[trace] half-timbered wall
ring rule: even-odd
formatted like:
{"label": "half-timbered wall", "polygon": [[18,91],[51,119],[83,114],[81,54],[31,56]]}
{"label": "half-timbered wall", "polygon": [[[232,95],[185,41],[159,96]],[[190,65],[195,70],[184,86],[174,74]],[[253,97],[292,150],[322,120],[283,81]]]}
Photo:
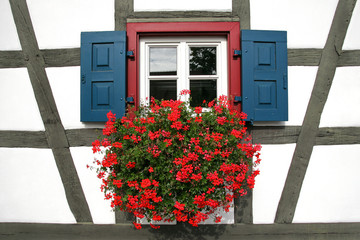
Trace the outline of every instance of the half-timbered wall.
{"label": "half-timbered wall", "polygon": [[[50,235],[56,238],[76,239],[78,235],[87,238],[100,238],[104,231],[109,239],[121,236],[126,238],[190,238],[197,234],[207,238],[229,239],[241,237],[289,239],[306,237],[336,239],[345,236],[352,238],[360,237],[360,227],[360,111],[360,3],[355,0],[210,0],[184,1],[146,0],[61,0],[56,1],[40,0],[0,0],[0,238],[11,239],[18,237],[33,239]],[[235,225],[203,226],[194,231],[183,225],[164,227],[157,233],[145,229],[141,234],[133,229],[130,218],[118,212],[112,212],[99,189],[100,183],[95,174],[85,167],[92,162],[91,142],[101,134],[102,123],[80,123],[80,31],[101,31],[126,30],[126,22],[160,22],[184,21],[239,21],[241,29],[284,30],[288,32],[289,112],[289,122],[259,122],[250,128],[254,142],[263,144],[262,162],[254,191],[247,198],[235,201]],[[112,224],[107,226],[97,224]]]}

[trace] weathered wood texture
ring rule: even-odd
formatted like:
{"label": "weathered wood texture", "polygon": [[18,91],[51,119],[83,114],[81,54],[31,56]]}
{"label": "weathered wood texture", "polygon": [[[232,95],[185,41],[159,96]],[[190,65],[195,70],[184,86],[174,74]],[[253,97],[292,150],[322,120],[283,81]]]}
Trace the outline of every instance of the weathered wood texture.
{"label": "weathered wood texture", "polygon": [[210,17],[215,19],[219,17],[234,17],[232,13],[230,12],[225,12],[205,11],[152,11],[150,12],[134,12],[132,17],[135,18],[205,18]]}
{"label": "weathered wood texture", "polygon": [[315,140],[315,145],[333,145],[354,144],[360,144],[360,128],[358,127],[339,127],[335,128],[319,128],[319,130]]}
{"label": "weathered wood texture", "polygon": [[180,18],[133,18],[128,18],[127,21],[128,23],[132,23],[151,22],[230,22],[239,21],[239,17],[235,17],[237,16],[233,17],[215,17],[217,18],[211,17],[200,17],[194,18],[196,17],[190,18],[184,18],[186,17]]}
{"label": "weathered wood texture", "polygon": [[[252,138],[254,143],[267,144],[283,144],[296,143],[302,126],[282,126],[277,127],[271,126],[264,126],[262,127],[253,127],[252,132]],[[45,132],[39,131],[0,131],[0,147],[15,147],[38,148],[49,148],[49,146],[46,139]],[[325,128],[319,128],[319,130],[315,140],[315,145],[339,145],[360,144],[360,127],[329,127]],[[91,146],[91,143],[96,139],[102,135],[102,129],[72,129],[66,130],[66,134],[70,147]]]}
{"label": "weathered wood texture", "polygon": [[350,50],[346,51],[343,51],[340,56],[337,66],[360,66],[360,50]]}
{"label": "weathered wood texture", "polygon": [[253,201],[253,197],[252,190],[249,190],[247,195],[240,197],[234,199],[234,220],[235,224],[252,224],[253,222],[253,207],[252,203]]}
{"label": "weathered wood texture", "polygon": [[71,48],[67,49],[49,49],[41,50],[41,52],[45,62],[45,67],[53,67],[74,66],[80,66],[80,48]]}
{"label": "weathered wood texture", "polygon": [[314,49],[310,48],[306,49],[307,48],[303,49],[288,49],[288,65],[291,66],[318,66],[319,64],[322,51],[322,49]]}
{"label": "weathered wood texture", "polygon": [[115,30],[118,31],[126,31],[126,27],[127,19],[128,18],[133,16],[134,12],[133,0],[115,0],[115,16],[114,14],[115,22]]}
{"label": "weathered wood texture", "polygon": [[[71,48],[67,49],[46,49],[39,51],[41,52],[45,62],[45,67],[57,67],[76,66],[80,66],[80,48]],[[317,66],[319,65],[322,49],[288,49],[288,66]],[[22,51],[0,51],[0,68],[15,68],[26,67],[26,63],[29,59],[24,57]],[[360,66],[360,50],[351,50],[347,51],[343,51],[340,56],[337,66],[339,67],[350,66]],[[189,21],[189,19],[169,19],[128,19],[129,22],[150,22],[148,21],[156,22],[164,20],[165,21],[173,21],[177,20],[182,21]],[[218,21],[237,21],[239,18],[223,18]],[[197,19],[197,21],[214,21],[213,17],[208,19]]]}
{"label": "weathered wood texture", "polygon": [[302,126],[256,126],[252,128],[252,138],[254,142],[254,143],[269,144],[279,144],[296,143],[301,127]]}
{"label": "weathered wood texture", "polygon": [[27,5],[25,0],[10,0],[10,4],[23,53],[28,60],[26,65],[36,101],[38,105],[45,129],[45,135],[49,146],[52,150],[64,187],[69,206],[75,218],[79,222],[92,222],[90,211],[88,206],[73,162],[64,128],[62,124],[45,70],[45,63],[42,54],[39,49],[35,35]]}
{"label": "weathered wood texture", "polygon": [[48,239],[55,240],[61,239],[72,240],[87,239],[85,240],[97,239],[115,240],[127,239],[146,239],[157,240],[182,239],[186,240],[191,239],[195,239],[206,240],[204,239],[229,240],[247,239],[256,240],[264,239],[269,240],[283,240],[312,239],[317,240],[324,239],[328,240],[339,239],[347,239],[351,240],[360,238],[360,223],[347,223],[291,224],[284,224],[250,225],[246,224],[224,225],[201,225],[196,228],[186,224],[179,224],[171,226],[161,226],[161,228],[156,230],[152,229],[148,226],[143,226],[142,230],[136,230],[132,224],[101,225],[89,224],[53,224],[19,223],[0,223],[0,239],[5,240],[25,239],[30,240]]}
{"label": "weathered wood texture", "polygon": [[26,67],[26,61],[24,58],[22,51],[0,51],[0,68],[13,68]]}
{"label": "weathered wood texture", "polygon": [[251,28],[250,23],[250,0],[232,0],[232,12],[233,16],[235,16],[239,17],[240,24],[240,28],[243,29],[249,29]]}
{"label": "weathered wood texture", "polygon": [[44,131],[0,131],[0,147],[9,147],[9,148],[13,147],[38,148],[49,148],[45,133]]}
{"label": "weathered wood texture", "polygon": [[319,129],[320,118],[330,90],[334,76],[339,57],[348,27],[356,1],[357,0],[339,0],[334,17],[326,43],[322,53],[318,70],[315,82],[303,123],[297,142],[295,150],[285,184],[278,207],[275,219],[275,223],[291,223],[293,219],[296,207],[305,175],[316,139]]}
{"label": "weathered wood texture", "polygon": [[[80,66],[80,48],[71,48],[67,49],[48,49],[40,50],[45,62],[45,67],[57,67]],[[322,49],[288,49],[288,66],[317,66],[319,65]],[[24,58],[22,51],[0,51],[0,68],[15,68],[26,67],[26,63],[28,59]],[[339,67],[350,66],[360,66],[360,50],[351,50],[347,51],[343,51],[340,56],[337,66]],[[161,21],[161,19],[128,19],[129,22],[150,22],[148,21],[156,22]],[[239,18],[229,18],[225,19],[223,18],[218,21],[237,21]],[[213,17],[208,19],[196,19],[199,21],[214,21]],[[163,21],[176,21],[173,19],[166,19]],[[182,21],[189,21],[189,19],[176,19]]]}
{"label": "weathered wood texture", "polygon": [[[117,31],[126,31],[126,29],[127,19],[132,16],[133,16],[134,12],[133,0],[115,0],[114,5],[115,3],[115,15],[114,13],[115,29]],[[116,223],[127,223],[131,222],[135,220],[130,215],[125,213],[118,210],[116,210],[115,213],[115,219]],[[94,131],[98,132],[97,130]]]}
{"label": "weathered wood texture", "polygon": [[72,129],[66,130],[66,133],[69,144],[71,147],[84,146],[91,146],[91,143],[96,139],[102,135],[102,129],[94,128],[85,128],[83,129]]}

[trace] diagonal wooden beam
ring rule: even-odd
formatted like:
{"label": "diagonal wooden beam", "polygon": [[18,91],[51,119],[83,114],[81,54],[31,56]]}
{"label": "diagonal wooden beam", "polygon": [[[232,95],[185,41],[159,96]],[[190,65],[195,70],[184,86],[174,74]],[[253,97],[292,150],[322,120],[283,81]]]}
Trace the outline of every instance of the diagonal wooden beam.
{"label": "diagonal wooden beam", "polygon": [[319,129],[320,118],[330,90],[338,61],[342,51],[343,44],[347,30],[356,2],[356,0],[339,0],[326,43],[322,53],[318,70],[314,86],[307,109],[302,127],[298,138],[295,150],[285,184],[278,207],[275,219],[275,223],[291,223],[293,219],[302,185],[316,139]]}
{"label": "diagonal wooden beam", "polygon": [[66,197],[70,208],[75,218],[79,222],[92,222],[91,214],[82,189],[69,148],[69,144],[62,124],[45,70],[45,63],[41,52],[38,46],[27,5],[25,0],[9,0],[18,34],[22,48],[23,54],[26,60],[26,65],[33,90],[44,125],[45,129],[45,134],[48,145],[52,150],[65,191]]}

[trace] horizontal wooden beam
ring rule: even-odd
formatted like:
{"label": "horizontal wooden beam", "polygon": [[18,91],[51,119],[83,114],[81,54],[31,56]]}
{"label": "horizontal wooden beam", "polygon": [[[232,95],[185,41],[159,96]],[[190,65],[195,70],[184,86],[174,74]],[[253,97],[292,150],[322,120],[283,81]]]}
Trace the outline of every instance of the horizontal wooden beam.
{"label": "horizontal wooden beam", "polygon": [[319,64],[322,51],[322,49],[303,48],[305,49],[288,49],[288,65],[291,66],[318,66]]}
{"label": "horizontal wooden beam", "polygon": [[193,18],[210,17],[214,18],[219,17],[233,17],[233,13],[232,12],[228,12],[204,11],[154,11],[148,12],[134,12],[132,17],[131,15],[128,17],[135,18]]}
{"label": "horizontal wooden beam", "polygon": [[328,127],[326,128],[319,128],[319,130],[315,140],[315,145],[337,145],[356,144],[360,144],[360,127],[340,127],[332,128]]}
{"label": "horizontal wooden beam", "polygon": [[[44,59],[45,67],[57,67],[80,66],[80,48],[68,48],[64,49],[48,49],[40,50]],[[313,49],[310,48],[306,49],[288,49],[288,66],[318,66],[320,60],[322,49]],[[22,51],[0,51],[0,68],[15,68],[26,67],[27,59],[23,55]],[[352,66],[360,66],[360,50],[349,50],[341,52],[337,67]],[[150,21],[149,19],[127,19],[131,22],[139,22]],[[233,21],[235,18],[221,18],[220,21]],[[214,21],[213,17],[208,19],[202,19],[202,21]],[[162,19],[151,19],[151,21],[159,21]],[[164,19],[168,21],[172,19]]]}
{"label": "horizontal wooden beam", "polygon": [[340,66],[360,66],[360,50],[350,50],[346,51],[343,51],[341,54],[337,64],[338,68]]}
{"label": "horizontal wooden beam", "polygon": [[51,49],[41,50],[41,52],[43,56],[45,64],[45,67],[54,67],[75,66],[80,66],[80,48],[68,48],[66,49]]}
{"label": "horizontal wooden beam", "polygon": [[271,240],[293,239],[291,240],[304,239],[359,239],[360,235],[360,223],[324,223],[302,224],[266,224],[268,225],[248,224],[220,225],[201,225],[198,227],[193,227],[187,224],[182,224],[163,226],[156,230],[152,229],[148,226],[143,226],[142,230],[136,230],[132,224],[119,224],[109,225],[87,224],[49,224],[27,223],[0,223],[0,238],[4,240],[21,239],[33,240],[42,239],[50,239],[54,240],[61,239],[73,240],[82,239],[105,239],[109,240],[114,239],[118,240],[125,239],[204,239],[230,240],[247,239],[258,240],[262,239]]}
{"label": "horizontal wooden beam", "polygon": [[129,18],[128,17],[127,22],[132,23],[151,22],[228,22],[239,21],[240,19],[241,18],[234,16],[236,17],[193,17],[191,18],[187,17],[179,18],[181,17],[176,18],[170,17],[166,17],[148,18]]}
{"label": "horizontal wooden beam", "polygon": [[[296,143],[300,132],[301,126],[256,126],[252,128],[252,137],[254,143],[269,144],[283,144]],[[45,132],[41,131],[8,131],[0,131],[0,147],[16,147],[39,148],[49,148],[46,139]],[[328,127],[326,128],[320,128],[315,141],[315,145],[339,145],[360,144],[360,127]],[[70,129],[65,131],[70,147],[90,146],[93,141],[102,135],[102,129],[86,128],[82,129]]]}
{"label": "horizontal wooden beam", "polygon": [[9,147],[40,148],[49,148],[49,147],[46,136],[44,131],[0,131],[0,147],[6,147],[11,148]]}
{"label": "horizontal wooden beam", "polygon": [[91,146],[91,143],[96,139],[102,135],[102,129],[92,128],[87,128],[85,129],[74,129],[66,130],[66,133],[69,144],[71,147],[84,146]]}
{"label": "horizontal wooden beam", "polygon": [[251,128],[253,142],[255,143],[268,144],[279,144],[296,143],[298,137],[300,132],[301,126],[279,126],[277,127],[273,126],[255,126]]}
{"label": "horizontal wooden beam", "polygon": [[0,69],[3,68],[15,68],[26,67],[26,61],[23,55],[23,52],[21,51],[0,51]]}

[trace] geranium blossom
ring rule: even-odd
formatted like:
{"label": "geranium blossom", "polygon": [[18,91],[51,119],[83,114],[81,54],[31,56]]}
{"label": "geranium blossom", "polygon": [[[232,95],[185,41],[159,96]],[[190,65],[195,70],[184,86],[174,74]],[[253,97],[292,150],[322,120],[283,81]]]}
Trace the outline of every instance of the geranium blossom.
{"label": "geranium blossom", "polygon": [[[167,100],[159,101],[152,98],[149,105],[140,106],[139,111],[133,111],[120,119],[110,112],[103,133],[104,137],[100,140],[95,140],[92,144],[93,153],[104,152],[103,158],[94,160],[97,170],[97,177],[101,179],[101,185],[100,190],[104,192],[105,198],[110,201],[110,207],[133,214],[140,219],[170,222],[174,221],[187,222],[195,227],[210,217],[217,223],[222,221],[222,217],[215,214],[220,210],[229,211],[234,199],[245,194],[255,186],[255,179],[259,172],[257,168],[260,161],[260,145],[252,144],[246,129],[244,119],[246,114],[240,113],[233,109],[226,96],[222,96],[217,100],[210,101],[207,105],[205,100],[202,106],[191,107],[189,101],[185,102],[178,100]],[[134,228],[141,229],[141,224],[134,222]],[[161,226],[150,224],[155,230]],[[181,93],[186,95],[191,93],[187,90]]]}

